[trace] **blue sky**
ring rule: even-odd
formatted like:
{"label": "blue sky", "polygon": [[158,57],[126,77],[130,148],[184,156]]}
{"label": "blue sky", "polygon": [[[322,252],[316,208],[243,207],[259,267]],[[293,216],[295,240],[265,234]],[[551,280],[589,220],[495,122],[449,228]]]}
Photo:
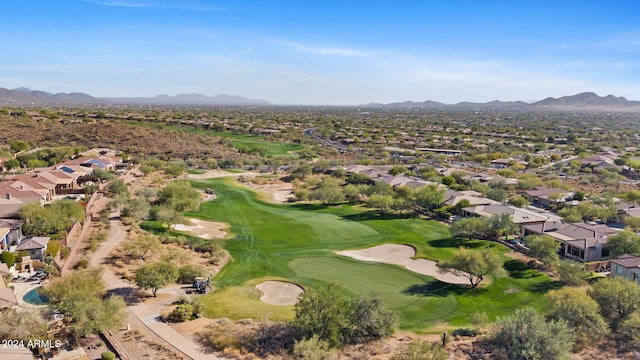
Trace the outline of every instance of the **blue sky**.
{"label": "blue sky", "polygon": [[592,91],[640,100],[640,1],[624,1],[477,1],[381,1],[226,0],[1,0],[0,5],[0,87],[10,88],[23,87],[54,92],[82,91],[96,96],[154,96],[159,94],[200,93],[208,95],[229,94],[270,101],[275,104],[321,104],[352,105],[381,102],[434,100],[449,103],[464,101],[519,100],[528,101]]}

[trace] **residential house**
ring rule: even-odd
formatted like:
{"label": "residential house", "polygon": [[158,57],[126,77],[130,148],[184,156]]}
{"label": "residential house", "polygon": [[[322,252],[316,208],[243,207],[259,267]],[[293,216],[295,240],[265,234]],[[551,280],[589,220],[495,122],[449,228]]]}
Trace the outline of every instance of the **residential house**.
{"label": "residential house", "polygon": [[29,237],[22,240],[15,249],[15,251],[26,251],[32,259],[36,259],[42,261],[44,261],[46,249],[51,237]]}
{"label": "residential house", "polygon": [[396,175],[384,174],[384,175],[377,177],[371,179],[375,182],[383,182],[388,183],[391,187],[407,186],[413,188],[421,188],[430,185],[441,187],[447,187],[442,184],[411,177],[404,175]]}
{"label": "residential house", "polygon": [[47,194],[43,194],[35,191],[29,190],[21,191],[5,185],[7,183],[0,183],[0,218],[18,218],[20,209],[25,205],[36,202],[44,205],[46,202]]}
{"label": "residential house", "polygon": [[501,204],[494,200],[485,197],[480,193],[476,191],[471,190],[459,191],[451,190],[447,190],[445,195],[445,199],[444,204],[448,206],[454,206],[460,202],[460,201],[467,200],[470,205],[486,205]]}
{"label": "residential house", "polygon": [[523,227],[524,235],[549,235],[558,241],[560,245],[559,255],[574,260],[583,262],[596,261],[601,260],[609,256],[608,243],[608,237],[616,233],[616,231],[603,224],[576,223],[572,224],[559,221],[549,221],[539,224],[528,224]]}
{"label": "residential house", "polygon": [[626,254],[611,260],[611,277],[622,277],[640,284],[640,257]]}
{"label": "residential house", "polygon": [[473,217],[471,216],[485,217],[489,218],[497,215],[505,213],[509,214],[514,223],[521,227],[528,224],[541,224],[551,219],[550,216],[532,211],[527,209],[523,209],[508,205],[500,204],[491,204],[489,205],[481,205],[463,208],[463,217]]}
{"label": "residential house", "polygon": [[17,244],[23,237],[22,232],[22,228],[23,222],[19,220],[13,219],[0,219],[0,251],[8,250],[9,246]]}
{"label": "residential house", "polygon": [[625,217],[640,217],[640,206],[630,203],[623,201],[619,201],[621,202],[616,203],[617,210],[617,221],[622,222]]}
{"label": "residential house", "polygon": [[8,270],[5,263],[0,263],[0,310],[6,308],[10,308],[14,306],[19,305],[13,289],[9,288],[4,278],[5,274],[5,268],[7,272]]}
{"label": "residential house", "polygon": [[528,190],[524,192],[527,196],[531,204],[546,207],[550,207],[554,205],[565,203],[572,200],[574,195],[574,191],[570,191],[560,188],[539,187],[534,189]]}

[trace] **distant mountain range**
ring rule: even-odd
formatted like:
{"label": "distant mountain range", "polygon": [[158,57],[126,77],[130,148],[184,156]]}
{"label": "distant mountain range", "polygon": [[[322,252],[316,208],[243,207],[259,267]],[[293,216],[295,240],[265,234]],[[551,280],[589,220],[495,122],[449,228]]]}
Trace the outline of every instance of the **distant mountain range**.
{"label": "distant mountain range", "polygon": [[158,105],[200,105],[223,106],[266,106],[270,105],[268,101],[262,100],[249,99],[233,95],[224,95],[208,96],[200,94],[180,94],[175,96],[163,95],[159,95],[155,97],[96,97],[83,93],[58,93],[54,94],[42,91],[20,88],[11,90],[0,87],[0,105],[26,105],[79,104],[135,104]]}
{"label": "distant mountain range", "polygon": [[[0,87],[0,105],[42,105],[125,104],[166,105],[199,105],[222,106],[269,106],[270,102],[263,100],[249,99],[234,95],[222,95],[208,96],[200,94],[180,94],[175,96],[163,95],[152,97],[95,97],[81,92],[63,93],[52,93],[24,88],[20,88],[11,90]],[[601,111],[640,112],[640,101],[630,101],[625,98],[609,95],[602,97],[592,92],[585,92],[576,95],[557,98],[550,97],[540,101],[529,103],[522,101],[493,101],[484,103],[462,102],[451,105],[429,100],[421,102],[409,101],[385,104],[373,103],[359,106],[373,108],[415,108],[441,110],[504,110],[561,111]]]}
{"label": "distant mountain range", "polygon": [[520,101],[511,101],[505,102],[496,100],[484,103],[462,102],[451,105],[429,100],[422,102],[417,102],[409,101],[386,104],[368,104],[363,106],[368,107],[395,108],[409,108],[466,110],[510,110],[561,111],[607,111],[640,112],[640,101],[630,101],[623,97],[618,97],[611,95],[602,97],[592,92],[586,92],[575,95],[557,98],[549,97],[543,100],[531,103]]}

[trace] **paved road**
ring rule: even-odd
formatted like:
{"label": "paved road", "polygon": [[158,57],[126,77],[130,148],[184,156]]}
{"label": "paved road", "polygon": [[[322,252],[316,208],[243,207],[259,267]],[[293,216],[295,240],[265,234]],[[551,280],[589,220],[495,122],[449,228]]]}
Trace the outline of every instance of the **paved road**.
{"label": "paved road", "polygon": [[[223,359],[211,354],[206,354],[200,350],[200,346],[188,338],[179,333],[163,322],[159,320],[160,316],[160,311],[164,305],[185,294],[179,287],[174,286],[166,289],[162,289],[157,292],[162,293],[171,293],[173,297],[160,303],[148,305],[138,301],[136,305],[129,306],[128,308],[134,316],[147,326],[154,334],[183,353],[190,358],[196,360],[208,360]],[[111,250],[112,250],[122,241],[126,239],[127,233],[124,227],[118,219],[111,219],[111,229],[108,238],[98,249],[94,254],[91,260],[91,266],[98,266],[104,264],[104,260]],[[132,285],[120,279],[106,267],[102,277],[108,290],[116,290],[126,296],[134,297],[135,291]],[[137,299],[125,299],[133,302]]]}

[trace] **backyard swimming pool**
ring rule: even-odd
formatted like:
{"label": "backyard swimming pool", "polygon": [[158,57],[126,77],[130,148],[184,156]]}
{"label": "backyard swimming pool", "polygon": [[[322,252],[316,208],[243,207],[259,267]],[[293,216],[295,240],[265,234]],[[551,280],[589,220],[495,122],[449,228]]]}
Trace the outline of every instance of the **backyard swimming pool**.
{"label": "backyard swimming pool", "polygon": [[42,287],[38,287],[29,291],[23,296],[23,300],[27,303],[35,305],[44,305],[48,303],[48,298],[40,293],[39,289]]}

